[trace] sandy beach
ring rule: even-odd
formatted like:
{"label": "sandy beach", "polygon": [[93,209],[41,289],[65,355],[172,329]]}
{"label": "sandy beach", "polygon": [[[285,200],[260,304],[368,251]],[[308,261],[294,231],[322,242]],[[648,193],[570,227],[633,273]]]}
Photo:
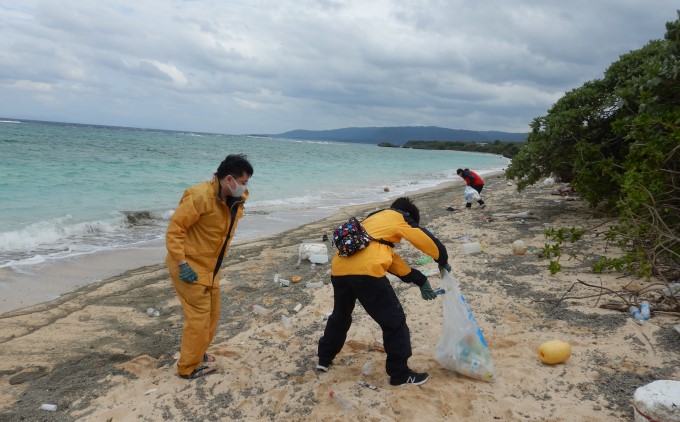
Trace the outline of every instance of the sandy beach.
{"label": "sandy beach", "polygon": [[[389,204],[385,202],[344,209],[333,216],[274,236],[232,245],[223,268],[221,320],[215,342],[208,351],[216,356],[220,373],[192,381],[180,379],[174,370],[182,328],[182,312],[165,267],[160,264],[139,268],[95,284],[88,285],[55,300],[0,315],[0,420],[7,421],[181,421],[228,420],[261,421],[610,421],[633,420],[632,397],[636,388],[659,379],[680,380],[680,335],[672,326],[680,322],[678,315],[657,313],[640,326],[626,312],[600,307],[616,298],[585,287],[579,281],[617,291],[635,290],[655,283],[619,274],[594,274],[588,264],[599,256],[617,254],[601,237],[611,221],[593,217],[585,201],[552,194],[559,186],[535,185],[520,193],[500,175],[488,176],[483,193],[487,209],[462,210],[462,186],[451,185],[412,195],[421,211],[421,222],[446,244],[453,270],[487,340],[493,356],[497,379],[493,384],[473,380],[442,368],[433,356],[442,328],[442,306],[439,300],[424,302],[416,287],[396,281],[393,286],[404,307],[411,332],[413,355],[409,362],[413,369],[430,372],[430,380],[422,386],[391,387],[384,369],[385,356],[374,343],[382,337],[378,326],[358,305],[345,346],[327,374],[314,371],[317,344],[333,302],[329,264],[313,266],[307,259],[298,263],[298,247],[305,242],[322,243],[322,236],[352,215],[360,216]],[[561,257],[562,271],[553,276],[538,252],[546,242],[544,228],[579,227],[586,229],[584,238],[573,246],[577,258]],[[535,353],[540,343],[558,338],[571,343],[572,355],[565,363],[544,365]],[[412,265],[424,256],[404,241],[396,250]],[[464,241],[480,241],[482,252],[466,255],[461,247]],[[520,239],[530,246],[526,255],[512,255],[511,244]],[[283,288],[273,282],[275,273],[286,280],[299,275],[302,281]],[[266,316],[251,312],[253,303],[271,310]],[[533,213],[529,218],[519,219],[500,214]],[[344,399],[344,407],[329,396],[330,390]],[[56,411],[41,410],[42,404],[56,404]],[[307,282],[324,282],[323,287],[307,288]],[[159,316],[147,315],[147,308],[158,310]],[[431,285],[439,287],[438,276],[432,276]],[[420,269],[437,270],[431,262]]]}

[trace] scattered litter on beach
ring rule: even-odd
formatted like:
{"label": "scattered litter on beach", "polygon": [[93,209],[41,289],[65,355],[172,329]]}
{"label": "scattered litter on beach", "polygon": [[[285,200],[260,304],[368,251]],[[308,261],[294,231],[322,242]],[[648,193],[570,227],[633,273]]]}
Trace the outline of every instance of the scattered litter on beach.
{"label": "scattered litter on beach", "polygon": [[292,320],[286,316],[285,315],[281,315],[281,321],[283,326],[286,330],[290,330],[292,327]]}
{"label": "scattered litter on beach", "polygon": [[357,384],[363,387],[369,388],[370,389],[374,391],[378,391],[379,390],[378,387],[377,387],[362,380],[358,380],[360,381],[357,381]]}
{"label": "scattered litter on beach", "polygon": [[148,315],[154,317],[158,317],[160,316],[160,312],[157,310],[151,307],[150,307],[146,309],[147,316]]}

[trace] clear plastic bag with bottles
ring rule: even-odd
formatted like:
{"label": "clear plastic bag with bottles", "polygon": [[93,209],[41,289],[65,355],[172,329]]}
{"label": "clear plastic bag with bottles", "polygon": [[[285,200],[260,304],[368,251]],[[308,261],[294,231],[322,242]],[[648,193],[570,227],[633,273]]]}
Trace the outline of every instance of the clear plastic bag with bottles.
{"label": "clear plastic bag with bottles", "polygon": [[448,272],[443,269],[441,284],[446,293],[441,296],[444,315],[444,323],[441,337],[435,348],[435,359],[445,368],[459,373],[468,377],[488,382],[496,381],[492,356],[485,339],[474,315],[461,292],[457,280]]}

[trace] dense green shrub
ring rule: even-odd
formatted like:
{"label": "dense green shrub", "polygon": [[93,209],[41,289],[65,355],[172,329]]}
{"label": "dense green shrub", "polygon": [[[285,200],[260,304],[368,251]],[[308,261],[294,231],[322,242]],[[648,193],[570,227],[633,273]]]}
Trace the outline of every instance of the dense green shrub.
{"label": "dense green shrub", "polygon": [[663,40],[653,40],[643,47],[622,56],[606,70],[602,79],[589,82],[567,93],[550,108],[547,115],[534,119],[527,141],[514,158],[506,173],[507,177],[517,180],[519,191],[547,176],[557,176],[562,182],[569,182],[591,205],[619,215],[621,223],[614,230],[618,241],[628,248],[628,255],[638,261],[637,270],[642,275],[656,274],[677,277],[680,262],[680,11],[678,20],[666,24],[667,31]]}

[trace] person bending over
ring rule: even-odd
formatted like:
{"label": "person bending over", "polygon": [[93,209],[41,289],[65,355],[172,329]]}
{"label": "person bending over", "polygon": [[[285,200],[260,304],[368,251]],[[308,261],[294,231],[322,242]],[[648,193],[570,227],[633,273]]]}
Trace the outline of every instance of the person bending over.
{"label": "person bending over", "polygon": [[446,248],[435,236],[426,229],[419,226],[420,217],[418,209],[408,197],[398,198],[388,209],[372,213],[361,223],[373,240],[363,249],[348,257],[336,254],[332,260],[331,281],[334,293],[334,307],[318,345],[318,361],[317,370],[327,372],[335,357],[341,350],[352,322],[352,313],[357,300],[382,329],[386,360],[385,369],[390,378],[390,385],[423,384],[428,380],[429,374],[412,371],[407,364],[412,353],[409,330],[403,308],[386,276],[387,272],[395,275],[405,282],[419,286],[422,298],[429,301],[436,297],[425,275],[416,269],[410,268],[402,258],[394,252],[393,246],[404,238],[425,254],[433,257],[440,267],[450,270]]}
{"label": "person bending over", "polygon": [[[465,170],[459,168],[457,171],[457,175],[464,179],[466,185],[471,187],[477,191],[480,195],[480,199],[477,201],[482,209],[486,206],[484,201],[481,197],[481,192],[484,186],[484,181],[479,175],[472,171],[466,168]],[[466,208],[471,208],[472,204],[471,202],[466,202]]]}

